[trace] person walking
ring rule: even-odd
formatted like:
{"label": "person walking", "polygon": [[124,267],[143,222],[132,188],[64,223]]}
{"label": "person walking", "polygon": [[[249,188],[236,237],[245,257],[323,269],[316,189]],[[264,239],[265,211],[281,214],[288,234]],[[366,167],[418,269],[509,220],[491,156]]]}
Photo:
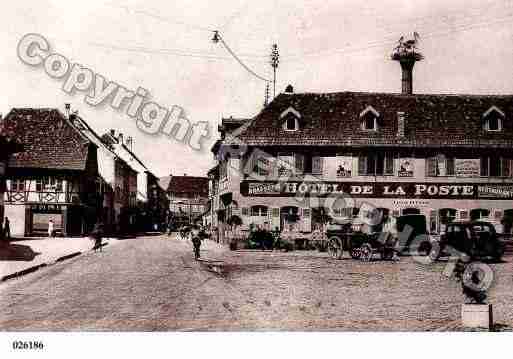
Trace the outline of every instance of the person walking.
{"label": "person walking", "polygon": [[103,223],[100,222],[102,221],[97,221],[95,224],[93,229],[91,233],[91,236],[94,241],[94,245],[93,248],[95,252],[99,250],[102,252],[102,239],[104,234]]}
{"label": "person walking", "polygon": [[197,261],[200,257],[200,250],[202,239],[202,234],[199,227],[198,226],[194,226],[190,233],[191,233],[193,247],[194,249],[194,256]]}
{"label": "person walking", "polygon": [[54,235],[54,223],[52,219],[50,219],[48,225],[48,237],[53,237]]}
{"label": "person walking", "polygon": [[7,240],[11,239],[10,225],[10,221],[9,221],[8,217],[5,217],[4,227],[3,232],[4,230],[4,238]]}

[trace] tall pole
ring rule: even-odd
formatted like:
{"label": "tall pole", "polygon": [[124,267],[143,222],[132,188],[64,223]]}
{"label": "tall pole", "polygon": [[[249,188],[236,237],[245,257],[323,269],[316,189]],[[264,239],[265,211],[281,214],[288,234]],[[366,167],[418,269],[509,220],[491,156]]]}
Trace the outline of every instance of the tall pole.
{"label": "tall pole", "polygon": [[276,74],[279,63],[279,55],[278,48],[277,44],[273,44],[271,53],[270,58],[270,63],[273,68],[273,98],[276,97]]}

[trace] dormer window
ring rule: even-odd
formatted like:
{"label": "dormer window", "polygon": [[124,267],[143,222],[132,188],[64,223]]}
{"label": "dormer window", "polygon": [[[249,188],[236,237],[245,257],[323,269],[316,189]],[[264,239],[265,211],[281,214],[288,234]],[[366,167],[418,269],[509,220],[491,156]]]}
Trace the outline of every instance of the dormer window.
{"label": "dormer window", "polygon": [[503,127],[503,121],[506,115],[502,111],[495,106],[493,106],[483,114],[483,129],[487,131],[496,131],[494,132],[502,131]]}
{"label": "dormer window", "polygon": [[296,124],[297,120],[296,118],[292,116],[288,116],[287,120],[286,121],[286,130],[293,131],[297,130],[297,126]]}
{"label": "dormer window", "polygon": [[299,130],[299,121],[301,117],[300,113],[290,106],[288,109],[283,112],[280,116],[280,120],[282,121],[282,128],[286,131],[295,131]]}
{"label": "dormer window", "polygon": [[363,110],[360,114],[361,126],[362,130],[369,131],[377,131],[378,129],[378,119],[380,116],[379,112],[376,111],[372,106],[368,106],[367,108]]}

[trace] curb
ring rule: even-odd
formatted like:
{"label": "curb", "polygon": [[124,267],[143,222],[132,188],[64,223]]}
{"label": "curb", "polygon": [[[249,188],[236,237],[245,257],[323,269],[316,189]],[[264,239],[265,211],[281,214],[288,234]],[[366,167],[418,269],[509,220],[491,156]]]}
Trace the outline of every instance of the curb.
{"label": "curb", "polygon": [[[85,252],[81,251],[74,252],[70,254],[59,257],[55,260],[39,264],[17,272],[0,277],[0,282],[4,282],[11,279],[18,278],[27,274],[32,273],[42,268],[50,266],[64,261],[81,255],[87,252],[93,251],[95,249],[90,249]],[[108,246],[108,243],[102,243],[102,247]]]}

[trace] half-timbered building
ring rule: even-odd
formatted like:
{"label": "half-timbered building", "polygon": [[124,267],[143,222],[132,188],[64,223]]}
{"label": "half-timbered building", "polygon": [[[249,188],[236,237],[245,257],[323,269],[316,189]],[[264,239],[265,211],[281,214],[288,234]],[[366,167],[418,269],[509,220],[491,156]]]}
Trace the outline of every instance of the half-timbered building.
{"label": "half-timbered building", "polygon": [[50,218],[54,223],[54,227],[58,234],[70,236],[88,233],[98,218],[103,201],[98,177],[97,146],[73,126],[69,118],[57,109],[41,108],[14,108],[8,113],[3,121],[3,126],[23,141],[24,150],[9,157],[7,183],[4,199],[5,205],[5,215],[9,217],[11,224],[11,234],[21,236],[28,236],[46,233]]}

